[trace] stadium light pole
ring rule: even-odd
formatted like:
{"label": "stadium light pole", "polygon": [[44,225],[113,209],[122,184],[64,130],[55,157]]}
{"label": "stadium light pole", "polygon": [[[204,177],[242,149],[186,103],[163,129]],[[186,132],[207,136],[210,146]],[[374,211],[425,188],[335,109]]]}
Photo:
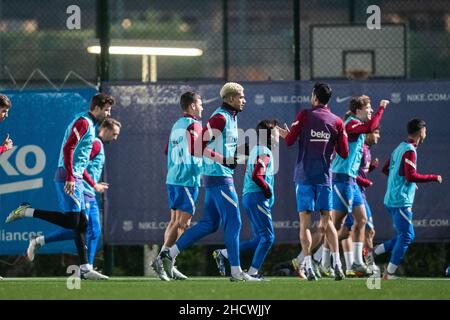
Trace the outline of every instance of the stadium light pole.
{"label": "stadium light pole", "polygon": [[[111,44],[109,48],[109,54],[114,55],[138,55],[142,56],[141,71],[141,78],[142,82],[157,82],[157,56],[168,56],[187,57],[200,56],[204,53],[200,47],[202,46],[201,42],[181,41],[156,41],[134,40],[111,40]],[[87,47],[88,53],[95,54],[101,54],[101,47],[97,44],[92,44]]]}

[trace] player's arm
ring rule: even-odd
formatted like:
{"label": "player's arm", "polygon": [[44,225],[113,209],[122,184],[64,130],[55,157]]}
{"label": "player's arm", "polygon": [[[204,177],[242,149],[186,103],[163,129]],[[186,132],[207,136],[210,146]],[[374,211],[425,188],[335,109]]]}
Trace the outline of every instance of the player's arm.
{"label": "player's arm", "polygon": [[383,175],[384,173],[387,177],[389,174],[390,158],[390,156],[386,161],[382,169]]}
{"label": "player's arm", "polygon": [[367,188],[372,186],[373,184],[374,183],[370,180],[362,177],[358,175],[356,179],[357,184],[362,187]]}
{"label": "player's arm", "polygon": [[[352,135],[367,134],[373,132],[379,125],[382,116],[384,112],[387,105],[387,103],[385,104],[380,104],[380,105],[378,109],[369,121],[365,122],[361,122],[354,120],[349,121],[347,124],[345,128],[347,132],[347,134]],[[385,101],[387,100],[384,100],[381,102]]]}
{"label": "player's arm", "polygon": [[[108,190],[108,184],[103,182],[97,183],[95,182],[89,174],[87,170],[85,169],[83,173],[83,180],[85,180],[95,191],[99,193],[103,193],[107,188]],[[93,144],[93,147],[90,154],[90,161],[91,161],[100,153],[101,149],[101,145],[99,141],[95,140]]]}
{"label": "player's arm", "polygon": [[73,169],[73,154],[76,147],[81,139],[86,133],[89,127],[88,121],[84,118],[80,118],[72,125],[71,132],[63,148],[63,153],[64,163],[66,170],[66,182],[74,182],[75,180]]}
{"label": "player's arm", "polygon": [[207,124],[202,130],[202,148],[201,148],[203,156],[207,157],[216,162],[222,164],[224,163],[224,159],[223,155],[208,148],[207,149],[207,144],[211,141],[219,137],[223,132],[226,122],[226,120],[224,116],[220,114],[216,114],[208,120]]}
{"label": "player's arm", "polygon": [[349,153],[348,138],[343,122],[339,119],[336,127],[338,132],[337,139],[335,147],[335,151],[344,159],[348,158]]}
{"label": "player's arm", "polygon": [[301,132],[302,126],[306,118],[306,112],[307,111],[303,110],[297,114],[296,118],[284,139],[285,139],[287,146],[290,146],[294,144],[297,140]]}
{"label": "player's arm", "polygon": [[202,138],[202,128],[200,124],[196,122],[193,122],[186,130],[186,135],[188,143],[188,150],[190,155],[197,157],[202,157],[203,153]]}
{"label": "player's arm", "polygon": [[411,151],[406,151],[402,158],[402,165],[403,163],[405,177],[408,182],[422,183],[435,181],[438,182],[443,179],[439,175],[431,174],[421,174],[416,171],[416,156],[415,152]]}
{"label": "player's arm", "polygon": [[265,154],[258,156],[258,157],[255,164],[254,169],[252,173],[252,180],[260,187],[263,192],[265,197],[267,198],[271,198],[272,194],[272,193],[268,184],[266,183],[265,178],[267,167],[270,160],[270,156]]}

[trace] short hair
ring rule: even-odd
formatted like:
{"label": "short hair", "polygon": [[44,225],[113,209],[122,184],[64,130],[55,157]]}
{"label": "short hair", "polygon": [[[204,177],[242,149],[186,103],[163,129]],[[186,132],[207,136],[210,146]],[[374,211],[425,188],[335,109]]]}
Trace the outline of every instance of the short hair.
{"label": "short hair", "polygon": [[101,123],[100,128],[105,128],[112,131],[113,129],[114,131],[114,126],[119,126],[117,127],[121,128],[121,124],[118,120],[111,118],[105,118]]}
{"label": "short hair", "polygon": [[407,124],[407,131],[409,135],[415,134],[415,133],[419,132],[422,128],[426,127],[426,122],[420,119],[411,119]]}
{"label": "short hair", "polygon": [[190,104],[194,103],[199,99],[201,99],[200,95],[192,91],[188,91],[188,92],[183,93],[180,98],[180,104],[181,108],[183,111],[187,111],[190,105]]}
{"label": "short hair", "polygon": [[104,93],[98,93],[92,97],[90,105],[90,109],[91,111],[94,110],[96,106],[98,106],[102,109],[104,109],[105,105],[108,104],[112,105],[115,103],[114,98]]}
{"label": "short hair", "polygon": [[221,98],[224,99],[230,96],[234,96],[238,94],[242,91],[244,90],[243,86],[235,82],[228,82],[221,88],[220,93]]}
{"label": "short hair", "polygon": [[370,97],[369,97],[365,95],[361,95],[361,96],[352,97],[349,104],[349,109],[346,114],[345,113],[344,120],[345,120],[352,115],[356,114],[357,109],[361,109],[365,106],[370,103]]}
{"label": "short hair", "polygon": [[271,136],[272,130],[279,125],[278,121],[274,119],[267,119],[259,122],[256,127],[257,136],[259,139],[260,130],[267,130],[267,139],[266,144],[270,149],[271,143]]}
{"label": "short hair", "polygon": [[319,103],[326,105],[329,101],[332,94],[332,91],[329,85],[325,83],[316,83],[313,88],[313,93],[316,97],[318,99]]}
{"label": "short hair", "polygon": [[10,108],[11,106],[11,102],[9,98],[4,94],[0,94],[0,108]]}

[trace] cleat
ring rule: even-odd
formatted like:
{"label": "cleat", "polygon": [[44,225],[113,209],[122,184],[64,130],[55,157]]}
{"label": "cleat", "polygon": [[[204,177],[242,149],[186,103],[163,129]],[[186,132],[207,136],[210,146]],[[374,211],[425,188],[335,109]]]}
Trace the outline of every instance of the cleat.
{"label": "cleat", "polygon": [[355,278],[356,276],[355,272],[353,270],[349,269],[350,270],[346,270],[345,275],[347,278]]}
{"label": "cleat", "polygon": [[353,263],[352,268],[357,277],[362,277],[369,276],[371,275],[368,270],[366,265],[363,263],[364,264],[359,264]]}
{"label": "cleat", "polygon": [[302,279],[306,279],[305,270],[306,269],[302,266],[300,266],[296,258],[295,258],[291,260],[291,264],[294,270],[298,277]]}
{"label": "cleat", "polygon": [[164,269],[162,260],[161,260],[160,256],[157,256],[155,260],[151,263],[151,266],[161,280],[166,281],[170,281],[170,279],[166,273]]}
{"label": "cleat", "polygon": [[324,267],[324,266],[320,264],[319,266],[319,270],[322,276],[330,278],[335,278],[335,273],[333,269],[331,266],[327,267]]}
{"label": "cleat", "polygon": [[373,275],[380,276],[381,272],[380,268],[375,264],[371,264],[367,266],[367,271],[368,269],[369,274]]}
{"label": "cleat", "polygon": [[307,267],[306,272],[307,280],[310,281],[316,281],[318,280],[313,270],[314,269],[308,268]]}
{"label": "cleat", "polygon": [[173,279],[178,280],[184,280],[188,279],[188,277],[179,271],[175,265],[173,268]]}
{"label": "cleat", "polygon": [[5,223],[9,223],[15,220],[20,219],[25,217],[25,213],[26,209],[31,207],[31,205],[27,203],[23,203],[17,208],[11,212],[8,216],[5,221]]}
{"label": "cleat", "polygon": [[221,276],[226,276],[225,261],[226,257],[222,254],[220,249],[214,250],[213,257],[215,261],[219,272]]}
{"label": "cleat", "polygon": [[231,282],[246,281],[261,281],[261,279],[254,277],[251,276],[244,272],[241,272],[237,277],[231,276],[230,279]]}
{"label": "cleat", "polygon": [[159,255],[162,262],[162,265],[164,270],[169,278],[174,278],[173,274],[174,262],[175,262],[173,258],[170,255],[169,250],[164,250]]}
{"label": "cleat", "polygon": [[265,278],[262,274],[257,274],[255,275],[250,275],[251,277],[259,279],[261,281],[270,281],[270,280]]}
{"label": "cleat", "polygon": [[29,245],[26,252],[26,256],[28,259],[28,260],[32,262],[34,259],[37,252],[41,247],[41,245],[36,241],[36,237],[32,237],[29,242]]}
{"label": "cleat", "polygon": [[345,276],[341,266],[337,266],[337,264],[334,269],[335,273],[335,280],[338,281],[345,279]]}
{"label": "cleat", "polygon": [[383,280],[396,280],[400,279],[399,277],[394,274],[389,273],[386,271],[383,275]]}
{"label": "cleat", "polygon": [[94,270],[85,270],[81,269],[80,271],[80,275],[81,279],[86,280],[106,280],[110,278]]}
{"label": "cleat", "polygon": [[321,278],[322,276],[320,270],[320,266],[319,268],[320,263],[318,262],[313,258],[311,258],[312,262],[313,270],[317,278]]}

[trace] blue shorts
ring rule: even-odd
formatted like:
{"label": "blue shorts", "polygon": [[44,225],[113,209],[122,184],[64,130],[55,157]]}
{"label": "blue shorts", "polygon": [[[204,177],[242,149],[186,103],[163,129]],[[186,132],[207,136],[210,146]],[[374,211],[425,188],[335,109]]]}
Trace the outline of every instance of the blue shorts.
{"label": "blue shorts", "polygon": [[297,211],[300,212],[308,211],[310,212],[314,212],[322,210],[326,210],[330,211],[332,208],[332,193],[331,186],[325,185],[318,185],[296,184],[296,193]]}
{"label": "blue shorts", "polygon": [[85,209],[85,204],[83,192],[84,192],[84,188],[82,180],[75,180],[75,190],[73,195],[66,194],[64,190],[65,182],[61,182],[55,181],[56,192],[57,194],[58,205],[62,213],[63,212],[79,212]]}
{"label": "blue shorts", "polygon": [[351,213],[354,206],[359,206],[365,204],[362,196],[361,191],[358,185],[344,182],[338,182],[333,184],[333,209],[340,212],[345,213]]}
{"label": "blue shorts", "polygon": [[[361,192],[364,203],[366,211],[367,221],[366,225],[366,229],[374,229],[373,220],[371,210],[368,204],[366,197],[364,193],[362,193]],[[350,213],[348,214],[347,215],[344,224],[350,231],[354,223],[354,219],[352,214]]]}
{"label": "blue shorts", "polygon": [[198,187],[188,187],[184,186],[174,185],[167,184],[167,194],[168,198],[169,208],[173,210],[178,210],[186,212],[192,215],[194,215],[196,207],[195,208],[195,203],[197,199],[198,195],[199,189]]}

